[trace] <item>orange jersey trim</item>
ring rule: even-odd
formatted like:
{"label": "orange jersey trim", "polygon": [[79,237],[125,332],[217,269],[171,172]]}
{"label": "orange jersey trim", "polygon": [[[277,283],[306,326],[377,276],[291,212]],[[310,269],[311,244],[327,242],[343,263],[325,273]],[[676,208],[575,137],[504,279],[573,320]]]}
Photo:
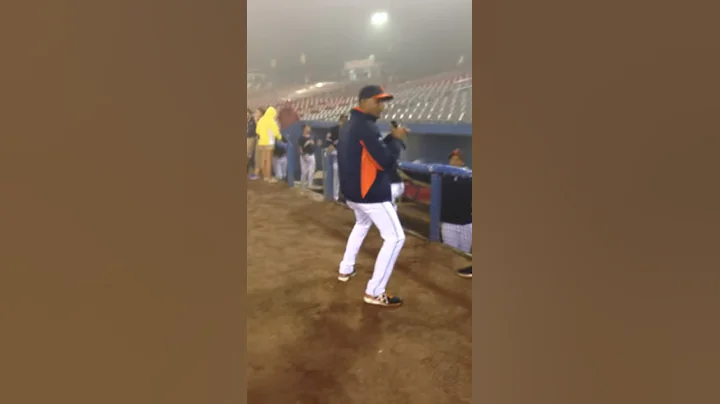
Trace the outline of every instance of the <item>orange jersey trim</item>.
{"label": "orange jersey trim", "polygon": [[361,197],[365,198],[370,189],[374,183],[377,176],[377,171],[384,171],[378,162],[373,158],[367,150],[363,141],[359,141],[362,147],[360,173],[360,179]]}

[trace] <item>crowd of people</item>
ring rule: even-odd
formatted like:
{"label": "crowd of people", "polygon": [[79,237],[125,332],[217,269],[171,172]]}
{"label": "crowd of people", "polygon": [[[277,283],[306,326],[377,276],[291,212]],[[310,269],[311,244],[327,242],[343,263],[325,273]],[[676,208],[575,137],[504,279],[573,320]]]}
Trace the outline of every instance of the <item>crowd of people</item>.
{"label": "crowd of people", "polygon": [[[274,183],[280,180],[286,180],[288,175],[288,162],[287,155],[290,144],[283,131],[300,120],[297,114],[288,103],[279,113],[273,106],[267,108],[259,107],[254,110],[247,108],[247,169],[250,180],[262,180]],[[317,168],[316,153],[321,151],[335,157],[337,153],[336,148],[339,137],[340,129],[347,119],[347,115],[342,115],[335,126],[329,129],[323,142],[313,136],[312,127],[306,123],[302,126],[302,134],[297,143],[297,153],[300,165],[300,187],[311,188]],[[333,162],[334,171],[333,194],[335,200],[339,200],[340,195],[337,165],[337,161],[334,157]]]}
{"label": "crowd of people", "polygon": [[[288,178],[288,149],[291,143],[283,134],[286,129],[299,121],[299,116],[289,103],[278,111],[272,106],[265,108],[259,107],[254,110],[247,109],[247,169],[250,180],[261,180],[274,183]],[[448,176],[443,180],[440,225],[440,234],[442,242],[465,253],[472,253],[472,179],[456,176]],[[333,157],[331,161],[333,166],[332,195],[335,200],[341,200],[341,181],[337,156],[341,130],[348,120],[348,115],[341,115],[336,124],[328,130],[324,140],[317,141],[313,136],[312,127],[306,123],[302,125],[302,133],[295,143],[300,169],[299,185],[304,188],[311,188],[317,168],[316,152],[320,151]],[[383,138],[382,143],[398,158],[406,147],[406,138],[410,130],[393,121],[391,125],[391,133]],[[391,204],[396,212],[405,190],[405,180],[395,166],[388,174]],[[466,168],[461,151],[456,149],[448,156],[448,165],[456,167]],[[472,278],[472,266],[457,271],[458,275]]]}
{"label": "crowd of people", "polygon": [[263,180],[273,183],[287,178],[288,167],[287,158],[288,139],[283,135],[283,131],[300,119],[297,114],[288,104],[278,112],[273,106],[265,108],[259,107],[254,110],[247,108],[247,169],[250,180]]}

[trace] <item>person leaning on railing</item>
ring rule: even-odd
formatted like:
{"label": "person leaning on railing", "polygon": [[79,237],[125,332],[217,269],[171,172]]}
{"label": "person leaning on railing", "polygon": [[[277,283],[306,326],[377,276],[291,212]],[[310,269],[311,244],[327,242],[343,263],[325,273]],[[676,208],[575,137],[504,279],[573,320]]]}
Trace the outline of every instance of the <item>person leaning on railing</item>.
{"label": "person leaning on railing", "polygon": [[[458,176],[443,176],[442,187],[442,194],[440,226],[441,236],[444,243],[463,252],[470,253],[472,248],[472,178],[462,178]],[[449,155],[449,163],[451,166],[464,168],[465,164],[460,151],[456,149]]]}

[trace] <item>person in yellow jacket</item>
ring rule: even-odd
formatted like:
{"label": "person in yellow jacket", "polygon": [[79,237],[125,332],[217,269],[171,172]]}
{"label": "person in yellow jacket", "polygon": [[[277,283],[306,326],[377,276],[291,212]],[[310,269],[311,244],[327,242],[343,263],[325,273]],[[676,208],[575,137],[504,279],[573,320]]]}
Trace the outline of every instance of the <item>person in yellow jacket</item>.
{"label": "person in yellow jacket", "polygon": [[278,181],[272,175],[271,169],[273,153],[276,141],[282,141],[282,136],[277,121],[277,111],[271,105],[257,122],[256,131],[258,137],[256,149],[256,163],[255,174],[261,178],[270,182],[274,182]]}

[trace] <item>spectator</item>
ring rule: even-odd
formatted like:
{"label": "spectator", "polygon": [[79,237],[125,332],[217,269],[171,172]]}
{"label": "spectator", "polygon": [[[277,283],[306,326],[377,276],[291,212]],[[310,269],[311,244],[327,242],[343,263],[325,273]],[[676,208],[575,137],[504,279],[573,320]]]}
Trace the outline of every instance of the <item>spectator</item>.
{"label": "spectator", "polygon": [[[410,130],[399,125],[395,121],[391,121],[391,134],[386,136],[383,140],[392,151],[394,155],[399,157],[402,151],[406,149],[405,139]],[[396,170],[388,172],[391,184],[391,193],[392,203],[396,211],[397,210],[399,201],[404,193],[405,187],[404,182],[396,168]]]}
{"label": "spectator", "polygon": [[316,166],[315,155],[315,142],[311,135],[311,127],[309,124],[305,124],[303,128],[303,135],[298,141],[298,149],[300,158],[301,172],[300,184],[306,188],[309,188],[312,184]]}
{"label": "spectator", "polygon": [[338,124],[330,129],[326,137],[326,153],[334,156],[332,165],[333,169],[333,197],[336,202],[339,198],[339,189],[340,189],[338,168],[337,159],[337,151],[336,149],[340,133],[343,126],[347,119],[347,115],[341,115],[338,120]]}
{"label": "spectator", "polygon": [[247,147],[246,151],[247,155],[247,170],[250,175],[251,180],[257,178],[251,170],[253,167],[253,163],[255,151],[257,141],[256,124],[256,120],[253,111],[249,108],[247,108]]}
{"label": "spectator", "polygon": [[284,131],[295,123],[299,121],[299,115],[292,106],[290,102],[286,102],[283,106],[278,113],[278,122],[281,132]]}
{"label": "spectator", "polygon": [[278,182],[272,175],[272,159],[274,148],[276,141],[283,140],[276,120],[277,111],[271,106],[266,110],[262,116],[257,122],[256,132],[258,136],[255,166],[255,174],[260,176],[263,180],[271,182]]}
{"label": "spectator", "polygon": [[282,141],[275,144],[273,160],[274,166],[274,170],[275,178],[279,180],[284,180],[287,176],[287,151],[288,143],[285,137],[283,135]]}
{"label": "spectator", "polygon": [[[463,252],[470,253],[472,248],[472,179],[455,176],[444,176],[442,184],[441,220],[441,236],[444,243]],[[449,155],[449,165],[456,167],[465,167],[460,150],[456,149]]]}

